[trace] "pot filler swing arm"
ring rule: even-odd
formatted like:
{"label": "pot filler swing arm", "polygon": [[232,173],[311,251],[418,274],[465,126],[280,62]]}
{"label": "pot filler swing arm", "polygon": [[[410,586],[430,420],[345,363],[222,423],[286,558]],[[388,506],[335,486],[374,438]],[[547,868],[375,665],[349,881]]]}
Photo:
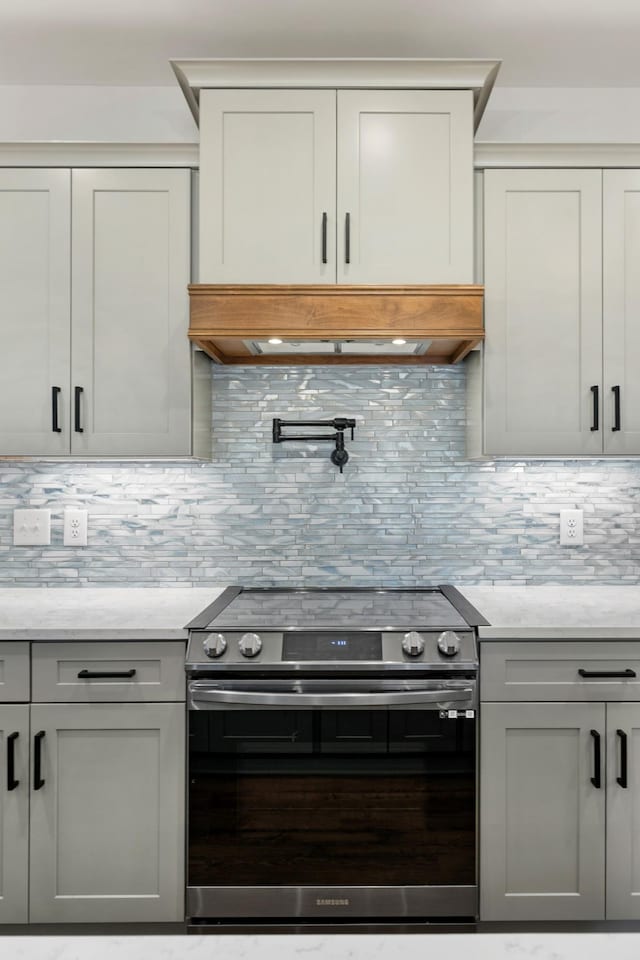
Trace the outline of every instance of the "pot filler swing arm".
{"label": "pot filler swing arm", "polygon": [[[349,457],[344,441],[344,433],[348,428],[351,432],[351,440],[354,440],[355,419],[343,418],[334,418],[329,420],[287,421],[277,418],[273,418],[273,443],[280,443],[290,441],[306,442],[313,441],[329,441],[335,443],[335,448],[331,453],[330,460],[339,468],[341,475]],[[282,430],[287,427],[322,427],[331,428],[336,432],[331,434],[316,434],[283,436]]]}

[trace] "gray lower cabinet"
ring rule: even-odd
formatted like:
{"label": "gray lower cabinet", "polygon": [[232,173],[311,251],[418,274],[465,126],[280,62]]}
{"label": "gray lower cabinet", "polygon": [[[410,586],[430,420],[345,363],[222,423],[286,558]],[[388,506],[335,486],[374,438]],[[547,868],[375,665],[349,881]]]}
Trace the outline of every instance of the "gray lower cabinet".
{"label": "gray lower cabinet", "polygon": [[89,704],[34,704],[31,708],[32,750],[40,749],[40,781],[31,783],[30,922],[180,921],[184,916],[184,751],[185,725],[183,703],[93,703]]}
{"label": "gray lower cabinet", "polygon": [[606,913],[607,919],[640,919],[640,704],[608,703],[607,708],[607,828]]}
{"label": "gray lower cabinet", "polygon": [[0,923],[25,923],[28,917],[29,798],[29,704],[0,704]]}
{"label": "gray lower cabinet", "polygon": [[599,703],[483,703],[481,710],[481,792],[480,849],[481,920],[593,920],[605,917],[605,782],[603,766],[600,787],[594,785],[596,740],[592,730],[600,737],[601,756],[604,761],[606,705]]}

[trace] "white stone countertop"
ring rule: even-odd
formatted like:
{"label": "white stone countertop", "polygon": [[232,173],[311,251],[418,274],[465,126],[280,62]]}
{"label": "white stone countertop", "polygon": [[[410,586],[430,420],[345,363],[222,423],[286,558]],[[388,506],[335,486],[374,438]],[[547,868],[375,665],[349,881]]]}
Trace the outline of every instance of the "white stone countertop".
{"label": "white stone countertop", "polygon": [[[148,588],[106,587],[57,588],[43,587],[0,589],[0,640],[151,639],[186,639],[185,625],[220,594],[225,585],[213,584],[209,587]],[[640,639],[640,586],[486,586],[459,586],[459,590],[492,625],[480,628],[480,639]]]}
{"label": "white stone countertop", "polygon": [[40,588],[0,588],[0,640],[57,640],[92,639],[115,640],[177,640],[186,639],[185,625],[220,594],[223,589],[220,585],[209,588]]}
{"label": "white stone countertop", "polygon": [[640,639],[640,586],[549,586],[501,586],[487,587],[465,586],[457,588],[490,623],[490,627],[479,627],[480,639],[516,640],[521,639]]}
{"label": "white stone countertop", "polygon": [[81,937],[0,937],[1,955],[12,960],[145,960],[309,960],[388,960],[401,956],[406,960],[498,960],[502,958],[531,958],[541,960],[636,960],[640,954],[640,933],[472,934],[265,935],[161,936]]}

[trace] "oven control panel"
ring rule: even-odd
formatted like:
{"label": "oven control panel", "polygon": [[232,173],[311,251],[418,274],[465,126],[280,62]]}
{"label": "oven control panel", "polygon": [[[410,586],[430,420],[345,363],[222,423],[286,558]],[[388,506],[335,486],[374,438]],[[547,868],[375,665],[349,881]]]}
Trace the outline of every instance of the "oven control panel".
{"label": "oven control panel", "polygon": [[205,669],[207,665],[214,669],[241,665],[257,667],[297,667],[348,664],[363,666],[367,664],[378,668],[386,666],[412,665],[437,669],[464,669],[477,666],[477,650],[474,632],[461,630],[356,631],[290,630],[280,632],[244,631],[193,631],[190,636],[186,668]]}

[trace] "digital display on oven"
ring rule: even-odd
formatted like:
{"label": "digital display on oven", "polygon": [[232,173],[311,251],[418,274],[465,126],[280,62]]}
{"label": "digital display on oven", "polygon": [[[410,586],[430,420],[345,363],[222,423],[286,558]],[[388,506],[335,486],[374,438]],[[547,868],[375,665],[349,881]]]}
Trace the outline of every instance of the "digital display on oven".
{"label": "digital display on oven", "polygon": [[377,661],[382,660],[382,638],[380,633],[341,632],[314,631],[310,632],[293,632],[284,634],[282,660],[289,661]]}

